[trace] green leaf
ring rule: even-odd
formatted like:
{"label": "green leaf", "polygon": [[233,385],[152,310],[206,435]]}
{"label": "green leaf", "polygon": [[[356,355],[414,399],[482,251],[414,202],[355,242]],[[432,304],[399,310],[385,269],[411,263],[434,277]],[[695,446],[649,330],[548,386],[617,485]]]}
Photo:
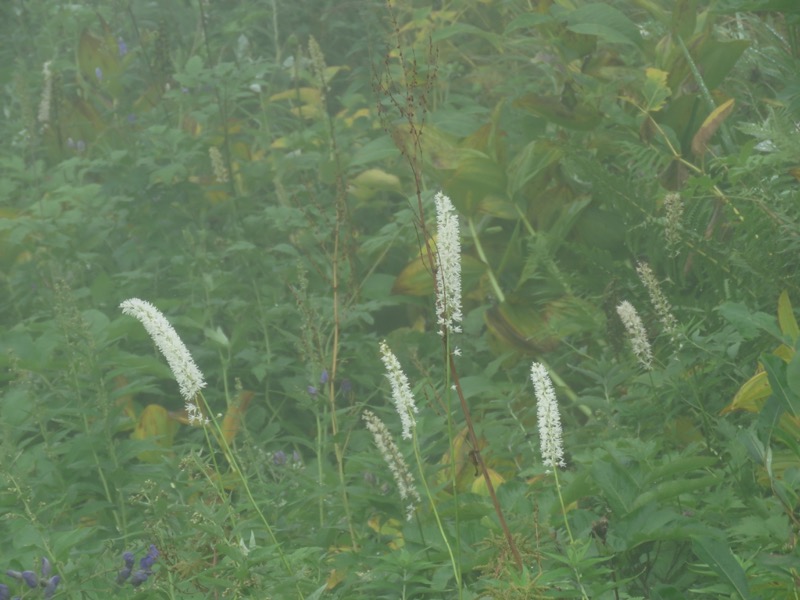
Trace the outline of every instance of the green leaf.
{"label": "green leaf", "polygon": [[696,556],[710,567],[726,582],[735,589],[742,599],[749,600],[751,597],[745,573],[733,554],[728,544],[722,537],[716,538],[709,535],[698,535],[692,535],[692,547]]}
{"label": "green leaf", "polygon": [[[763,365],[767,373],[773,396],[777,399],[782,408],[794,417],[800,416],[800,396],[792,391],[789,387],[783,361],[779,358],[771,354],[763,354],[760,359],[761,364]],[[791,362],[799,361],[798,356],[796,353]],[[798,377],[793,374],[793,378]],[[798,365],[793,368],[797,369]]]}
{"label": "green leaf", "polygon": [[719,477],[712,475],[708,476],[688,479],[682,479],[674,481],[667,481],[650,488],[638,497],[631,506],[635,509],[651,503],[659,504],[664,501],[674,498],[687,493],[708,488],[719,483]]}
{"label": "green leaf", "polygon": [[629,44],[639,47],[642,43],[642,39],[638,26],[623,13],[617,9],[605,3],[593,3],[581,7],[567,14],[568,29],[577,33],[592,35],[609,42]]}
{"label": "green leaf", "polygon": [[789,338],[795,344],[800,336],[800,328],[794,316],[790,299],[787,290],[783,290],[779,297],[778,306],[778,321],[781,332]]}

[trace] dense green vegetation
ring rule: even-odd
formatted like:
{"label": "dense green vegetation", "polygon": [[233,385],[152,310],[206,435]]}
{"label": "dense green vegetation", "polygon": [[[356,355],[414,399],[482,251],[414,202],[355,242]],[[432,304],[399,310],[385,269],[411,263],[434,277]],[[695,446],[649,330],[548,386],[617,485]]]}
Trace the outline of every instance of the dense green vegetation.
{"label": "dense green vegetation", "polygon": [[[121,0],[6,0],[2,9],[3,146],[0,155],[0,517],[1,598],[411,598],[800,599],[800,333],[792,307],[800,301],[800,10],[795,0],[450,0],[445,2],[176,0],[146,3]],[[125,299],[141,298],[161,310],[187,346],[207,385],[187,393],[209,423],[192,424],[171,368]],[[452,200],[460,224],[462,332],[438,324],[436,275],[453,276],[433,198],[440,191]],[[564,466],[542,457],[550,377],[563,431]],[[371,434],[386,425],[411,475],[404,497]],[[394,410],[389,348],[408,378],[418,413]]]}

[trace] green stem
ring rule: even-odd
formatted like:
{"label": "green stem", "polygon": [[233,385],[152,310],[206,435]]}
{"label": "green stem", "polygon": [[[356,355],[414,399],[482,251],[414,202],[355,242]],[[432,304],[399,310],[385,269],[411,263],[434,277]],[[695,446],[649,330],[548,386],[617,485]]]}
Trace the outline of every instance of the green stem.
{"label": "green stem", "polygon": [[505,301],[505,296],[488,261],[482,245],[472,217],[468,217],[468,224],[475,246],[476,250],[481,261],[485,264],[490,283],[497,299],[501,303]]}

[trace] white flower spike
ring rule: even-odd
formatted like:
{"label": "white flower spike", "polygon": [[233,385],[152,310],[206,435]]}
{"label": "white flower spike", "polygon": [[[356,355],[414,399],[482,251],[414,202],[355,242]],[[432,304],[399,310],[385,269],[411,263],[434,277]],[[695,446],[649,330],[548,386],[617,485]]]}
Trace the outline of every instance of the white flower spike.
{"label": "white flower spike", "polygon": [[122,312],[140,321],[166,360],[179,386],[181,394],[185,402],[190,424],[203,424],[207,423],[195,401],[196,394],[206,385],[203,376],[186,347],[174,329],[161,312],[151,303],[135,298],[123,301],[120,305]]}
{"label": "white flower spike", "polygon": [[461,256],[460,235],[458,216],[450,198],[439,192],[434,197],[437,215],[437,236],[436,247],[437,257],[436,284],[436,306],[437,318],[440,328],[440,334],[461,332],[460,324],[462,320]]}
{"label": "white flower spike", "polygon": [[563,457],[562,430],[556,396],[548,372],[542,364],[534,362],[531,368],[531,377],[537,402],[537,417],[541,451],[544,467],[566,467]]}

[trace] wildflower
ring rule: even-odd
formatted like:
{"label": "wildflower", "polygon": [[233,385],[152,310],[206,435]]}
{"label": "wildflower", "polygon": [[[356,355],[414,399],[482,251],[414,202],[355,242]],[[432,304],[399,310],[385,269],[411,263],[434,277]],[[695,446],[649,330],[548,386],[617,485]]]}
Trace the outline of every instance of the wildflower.
{"label": "wildflower", "polygon": [[286,453],[280,450],[273,453],[272,461],[274,465],[279,466],[286,464],[287,458]]}
{"label": "wildflower", "polygon": [[411,520],[416,505],[422,501],[417,489],[413,476],[386,426],[377,415],[368,410],[364,410],[362,417],[366,423],[367,429],[373,434],[374,442],[388,466],[396,483],[402,501],[408,503],[406,507],[406,520]]}
{"label": "wildflower", "polygon": [[146,581],[149,575],[149,574],[141,570],[137,570],[131,579],[130,583],[134,587],[138,587]]}
{"label": "wildflower", "polygon": [[95,74],[98,81],[98,82],[102,82],[103,78],[103,74],[102,70],[98,65],[95,70]]}
{"label": "wildflower", "polygon": [[329,375],[326,369],[323,369],[323,370],[320,376],[320,384],[324,385],[328,382],[329,378]]}
{"label": "wildflower", "polygon": [[437,215],[437,236],[436,307],[438,323],[441,328],[440,334],[460,332],[462,328],[458,325],[462,320],[461,295],[461,259],[460,238],[458,218],[450,198],[439,192],[434,198]]}
{"label": "wildflower", "polygon": [[565,466],[563,458],[562,431],[559,412],[554,389],[546,369],[541,363],[533,362],[531,369],[531,377],[537,402],[537,417],[541,452],[544,466],[548,467]]}
{"label": "wildflower", "polygon": [[38,587],[38,579],[36,575],[33,571],[26,570],[21,573],[21,578],[30,588],[34,588]]}
{"label": "wildflower", "polygon": [[658,281],[649,265],[644,262],[638,262],[636,270],[640,279],[647,291],[654,309],[659,318],[666,333],[674,338],[677,328],[677,321],[671,311],[671,307],[667,299],[661,289]]}
{"label": "wildflower", "polygon": [[123,555],[123,559],[125,566],[122,570],[120,570],[117,576],[116,583],[120,585],[124,583],[130,576],[132,571],[135,560],[135,555],[131,552],[125,552]]}
{"label": "wildflower", "polygon": [[0,600],[9,600],[10,598],[10,590],[7,585],[3,584],[0,584]]}
{"label": "wildflower", "polygon": [[207,423],[195,401],[196,395],[206,385],[203,376],[185,345],[167,320],[159,310],[149,302],[134,298],[126,300],[119,305],[123,313],[133,317],[140,321],[166,360],[179,386],[181,394],[184,398],[190,424],[203,424]]}
{"label": "wildflower", "polygon": [[312,397],[317,395],[318,391],[318,389],[314,386],[308,386],[307,389],[307,391]]}
{"label": "wildflower", "polygon": [[624,301],[617,306],[617,312],[627,332],[634,353],[642,366],[649,371],[652,367],[652,352],[645,328],[635,308],[628,301]]}
{"label": "wildflower", "polygon": [[218,183],[224,183],[228,181],[229,177],[228,171],[225,166],[221,152],[216,146],[211,146],[209,149],[209,155],[211,162],[213,171],[215,178]]}
{"label": "wildflower", "polygon": [[51,61],[46,61],[43,66],[44,83],[39,107],[38,118],[39,122],[46,126],[49,122],[50,118],[51,101],[52,93],[52,74],[50,70]]}
{"label": "wildflower", "polygon": [[153,565],[160,554],[155,545],[151,544],[148,551],[147,555],[140,560],[140,568],[144,571],[150,573]]}
{"label": "wildflower", "polygon": [[393,400],[402,424],[402,437],[407,440],[412,438],[411,430],[415,423],[414,414],[418,412],[408,380],[398,360],[384,340],[380,345],[381,357],[387,371],[387,377],[391,384]]}
{"label": "wildflower", "polygon": [[135,561],[134,553],[128,552],[123,553],[123,559],[125,566],[118,574],[116,581],[120,586],[123,583],[130,577],[130,582],[133,587],[138,587],[147,580],[152,573],[152,567],[159,555],[160,554],[155,545],[150,545],[148,552],[140,561],[140,567],[131,578],[131,574]]}
{"label": "wildflower", "polygon": [[45,600],[47,600],[52,597],[55,593],[57,587],[61,579],[62,578],[58,575],[50,577],[44,589],[43,596]]}
{"label": "wildflower", "polygon": [[128,49],[126,44],[122,37],[121,36],[117,38],[119,57],[123,57],[128,53]]}
{"label": "wildflower", "polygon": [[42,557],[41,562],[41,573],[43,578],[49,578],[52,570],[52,567],[49,561],[46,557]]}

